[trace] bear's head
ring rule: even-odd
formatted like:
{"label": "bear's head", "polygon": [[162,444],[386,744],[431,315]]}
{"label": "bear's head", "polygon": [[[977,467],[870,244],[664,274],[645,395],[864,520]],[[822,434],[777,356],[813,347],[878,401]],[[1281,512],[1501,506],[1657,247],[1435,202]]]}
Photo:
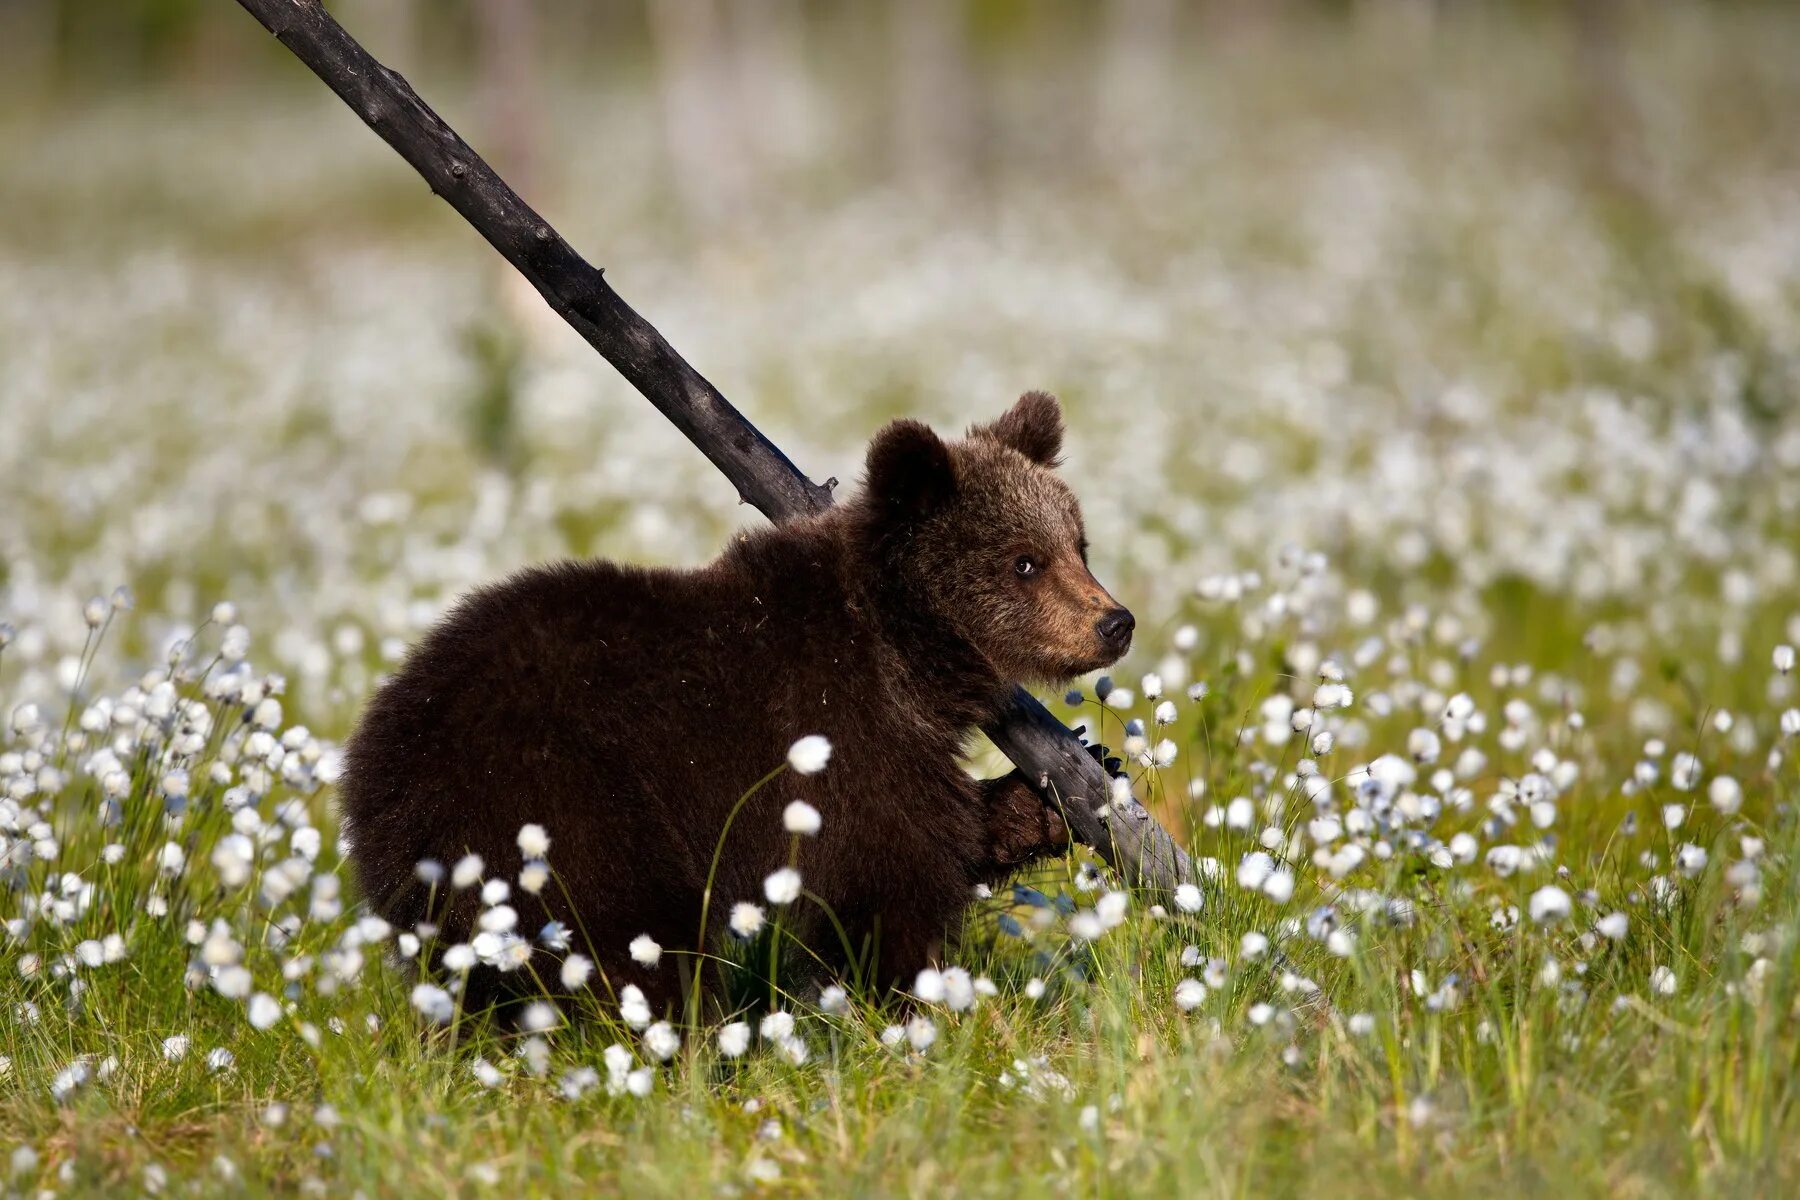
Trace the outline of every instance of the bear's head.
{"label": "bear's head", "polygon": [[1135,620],[1089,572],[1083,522],[1075,496],[1055,471],[1064,433],[1059,403],[1049,394],[1031,391],[995,422],[973,426],[965,439],[946,441],[918,421],[897,420],[879,431],[868,452],[863,503],[876,563],[907,602],[956,632],[1005,679],[1057,682],[1115,663],[1130,647]]}

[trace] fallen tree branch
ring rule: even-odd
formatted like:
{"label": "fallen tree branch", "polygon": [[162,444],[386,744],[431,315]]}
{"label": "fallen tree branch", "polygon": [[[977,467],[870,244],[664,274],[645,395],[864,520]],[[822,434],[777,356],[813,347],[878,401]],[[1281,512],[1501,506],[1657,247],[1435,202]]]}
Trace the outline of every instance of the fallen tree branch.
{"label": "fallen tree branch", "polygon": [[[601,271],[588,263],[423,101],[399,74],[380,64],[314,0],[238,0],[241,4],[414,168],[425,181],[531,282],[557,312],[718,467],[745,500],[776,522],[821,511],[832,504],[831,487],[811,482],[608,285]],[[1109,779],[1073,735],[1027,692],[1016,688],[1004,712],[986,731],[995,744],[1058,801],[1073,835],[1095,849],[1131,881],[1163,890],[1193,878],[1191,862],[1142,806],[1109,807]]]}

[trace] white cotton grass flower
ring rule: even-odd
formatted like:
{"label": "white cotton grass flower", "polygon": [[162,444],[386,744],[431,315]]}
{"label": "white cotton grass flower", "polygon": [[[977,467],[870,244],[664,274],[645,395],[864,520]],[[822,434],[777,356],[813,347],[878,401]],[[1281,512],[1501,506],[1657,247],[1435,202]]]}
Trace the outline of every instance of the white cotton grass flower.
{"label": "white cotton grass flower", "polygon": [[1174,993],[1174,1001],[1178,1009],[1188,1013],[1203,1004],[1207,997],[1207,988],[1200,980],[1185,977],[1176,986]]}
{"label": "white cotton grass flower", "polygon": [[471,853],[461,858],[452,869],[451,881],[454,888],[465,889],[475,886],[481,879],[486,865],[479,855]]}
{"label": "white cotton grass flower", "polygon": [[1613,941],[1623,941],[1629,932],[1629,919],[1626,913],[1615,911],[1599,919],[1595,925],[1595,930],[1602,936]]}
{"label": "white cotton grass flower", "polygon": [[606,1046],[602,1053],[603,1063],[607,1072],[611,1086],[609,1090],[614,1094],[624,1090],[624,1080],[635,1065],[635,1058],[631,1050],[624,1044],[615,1042]]}
{"label": "white cotton grass flower", "polygon": [[800,738],[790,746],[787,756],[788,765],[798,774],[807,775],[815,774],[825,769],[832,752],[831,742],[823,735],[813,734]]}
{"label": "white cotton grass flower", "polygon": [[1291,869],[1278,863],[1265,851],[1258,850],[1247,853],[1240,862],[1237,872],[1238,884],[1246,890],[1261,892],[1277,904],[1285,904],[1291,899],[1296,885],[1296,877]]}
{"label": "white cotton grass flower", "polygon": [[250,997],[246,1008],[247,1018],[252,1027],[259,1031],[265,1031],[271,1028],[281,1019],[282,1011],[279,1003],[273,996],[263,992],[257,992]]}
{"label": "white cotton grass flower", "polygon": [[559,974],[561,983],[566,992],[575,992],[585,987],[593,971],[593,962],[579,953],[571,953],[563,959]]}
{"label": "white cotton grass flower", "polygon": [[783,811],[783,824],[787,832],[797,835],[813,836],[819,832],[822,825],[821,815],[815,807],[803,800],[796,799],[788,804]]}
{"label": "white cotton grass flower", "polygon": [[1320,712],[1350,707],[1354,701],[1354,693],[1347,685],[1337,682],[1325,682],[1315,688],[1311,706]]}
{"label": "white cotton grass flower", "polygon": [[22,735],[27,734],[36,729],[42,724],[41,710],[37,704],[28,702],[17,706],[12,712],[11,725],[14,732]]}
{"label": "white cotton grass flower", "polygon": [[1173,897],[1175,905],[1181,912],[1191,914],[1201,911],[1204,900],[1203,895],[1198,887],[1190,883],[1185,883],[1177,886]]}
{"label": "white cotton grass flower", "polygon": [[618,1000],[621,1019],[632,1029],[642,1030],[651,1023],[653,1015],[646,996],[638,986],[628,984],[620,990]]}
{"label": "white cotton grass flower", "polygon": [[650,1025],[644,1032],[641,1040],[646,1054],[655,1061],[662,1062],[672,1058],[680,1047],[680,1035],[668,1021],[659,1021]]}
{"label": "white cotton grass flower", "polygon": [[717,1044],[721,1055],[727,1058],[736,1058],[745,1053],[749,1047],[751,1040],[751,1028],[745,1021],[734,1021],[722,1027],[717,1033]]}
{"label": "white cotton grass flower", "polygon": [[553,1029],[561,1023],[561,1015],[556,1006],[548,1002],[540,1000],[527,1005],[519,1019],[519,1026],[527,1032],[540,1033]]}
{"label": "white cotton grass flower", "polygon": [[944,989],[944,1003],[952,1012],[963,1012],[974,1008],[977,995],[972,977],[966,969],[959,967],[944,968],[942,974]]}
{"label": "white cotton grass flower", "polygon": [[174,1035],[164,1039],[161,1044],[161,1051],[165,1060],[176,1063],[185,1057],[191,1045],[191,1039],[186,1035]]}
{"label": "white cotton grass flower", "polygon": [[251,972],[241,965],[231,965],[220,968],[215,975],[213,982],[214,990],[220,995],[229,999],[244,999],[250,994],[254,981]]}
{"label": "white cotton grass flower", "polygon": [[1094,912],[1104,929],[1115,929],[1125,921],[1128,913],[1130,897],[1127,892],[1120,890],[1107,892],[1098,899],[1095,905]]}
{"label": "white cotton grass flower", "polygon": [[797,1022],[792,1014],[778,1008],[763,1016],[759,1023],[758,1030],[759,1036],[768,1041],[777,1042],[793,1036]]}
{"label": "white cotton grass flower", "polygon": [[935,968],[928,967],[920,970],[915,978],[912,995],[923,1003],[934,1004],[943,1002],[946,995],[946,986],[942,972]]}
{"label": "white cotton grass flower", "polygon": [[521,826],[516,836],[516,842],[524,858],[528,860],[541,860],[548,858],[550,839],[543,825],[536,823],[528,823]]}
{"label": "white cotton grass flower", "polygon": [[764,894],[770,903],[780,906],[790,904],[799,898],[802,888],[802,880],[798,871],[790,867],[783,867],[770,874],[764,881]]}
{"label": "white cotton grass flower", "polygon": [[1649,982],[1652,993],[1659,996],[1673,996],[1678,989],[1678,980],[1671,968],[1665,965],[1658,965],[1652,970]]}
{"label": "white cotton grass flower", "polygon": [[1775,670],[1782,675],[1786,675],[1793,671],[1796,661],[1796,652],[1794,646],[1787,644],[1780,644],[1774,647],[1772,654],[1772,664]]}
{"label": "white cotton grass flower", "polygon": [[1123,775],[1110,779],[1108,786],[1109,791],[1107,810],[1114,808],[1128,812],[1132,811],[1136,801],[1133,794],[1131,780]]}
{"label": "white cotton grass flower", "polygon": [[258,702],[251,713],[251,721],[254,726],[266,731],[274,730],[281,725],[283,713],[281,703],[272,695]]}
{"label": "white cotton grass flower", "polygon": [[1537,924],[1549,924],[1561,921],[1569,916],[1572,910],[1572,902],[1567,892],[1555,885],[1546,885],[1533,893],[1529,899],[1528,910],[1531,919]]}
{"label": "white cotton grass flower", "polygon": [[[53,1098],[60,1104],[65,1102],[92,1079],[93,1071],[86,1059],[77,1059],[58,1072],[51,1082],[50,1089]],[[9,1058],[6,1062],[9,1069],[11,1061]]]}
{"label": "white cotton grass flower", "polygon": [[729,915],[729,926],[733,934],[741,938],[748,939],[755,937],[762,929],[765,919],[765,912],[762,907],[750,902],[739,902],[733,905]]}
{"label": "white cotton grass flower", "polygon": [[1083,909],[1068,917],[1067,926],[1070,936],[1079,942],[1089,942],[1097,940],[1104,935],[1106,928],[1100,917],[1091,909]]}
{"label": "white cotton grass flower", "polygon": [[578,1100],[599,1083],[599,1074],[593,1067],[575,1067],[565,1071],[558,1084],[558,1090],[567,1100]]}
{"label": "white cotton grass flower", "polygon": [[1713,777],[1708,788],[1708,800],[1719,813],[1728,816],[1736,814],[1742,806],[1743,798],[1742,787],[1733,776],[1720,774]]}
{"label": "white cotton grass flower", "polygon": [[1262,885],[1262,890],[1275,904],[1286,904],[1292,897],[1295,887],[1295,876],[1291,868],[1281,867],[1271,873]]}
{"label": "white cotton grass flower", "polygon": [[34,1147],[27,1143],[15,1148],[10,1159],[10,1167],[13,1177],[17,1179],[38,1171],[40,1159],[38,1152]]}
{"label": "white cotton grass flower", "polygon": [[1431,729],[1421,727],[1413,729],[1408,737],[1408,753],[1415,762],[1423,764],[1435,763],[1441,754],[1441,740],[1437,732]]}
{"label": "white cotton grass flower", "polygon": [[518,926],[518,913],[511,905],[499,904],[483,910],[477,920],[478,928],[485,933],[500,934],[510,933]]}
{"label": "white cotton grass flower", "polygon": [[629,951],[631,958],[636,962],[647,967],[656,967],[662,954],[662,946],[646,933],[639,935],[630,942]]}
{"label": "white cotton grass flower", "polygon": [[1246,853],[1241,860],[1237,869],[1237,881],[1240,887],[1252,891],[1259,891],[1276,869],[1276,864],[1272,857],[1264,851],[1258,850]]}
{"label": "white cotton grass flower", "polygon": [[410,1004],[426,1020],[439,1025],[449,1024],[455,1014],[455,999],[446,989],[427,982],[420,982],[411,989]]}

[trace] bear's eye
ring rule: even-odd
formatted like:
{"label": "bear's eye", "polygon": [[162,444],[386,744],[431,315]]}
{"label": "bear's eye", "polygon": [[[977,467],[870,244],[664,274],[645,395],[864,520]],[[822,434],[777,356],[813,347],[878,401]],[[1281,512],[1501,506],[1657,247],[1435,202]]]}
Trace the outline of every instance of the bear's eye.
{"label": "bear's eye", "polygon": [[1035,575],[1040,569],[1039,565],[1034,558],[1028,555],[1022,555],[1017,558],[1014,565],[1015,573],[1022,578]]}

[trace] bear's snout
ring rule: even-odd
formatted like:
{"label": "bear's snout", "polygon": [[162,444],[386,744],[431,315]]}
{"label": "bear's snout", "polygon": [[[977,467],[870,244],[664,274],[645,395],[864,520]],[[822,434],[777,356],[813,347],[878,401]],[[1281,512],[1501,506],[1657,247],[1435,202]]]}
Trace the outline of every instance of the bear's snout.
{"label": "bear's snout", "polygon": [[1135,626],[1135,618],[1130,611],[1122,607],[1116,607],[1103,614],[1096,623],[1096,631],[1102,643],[1115,658],[1123,656],[1130,646]]}

